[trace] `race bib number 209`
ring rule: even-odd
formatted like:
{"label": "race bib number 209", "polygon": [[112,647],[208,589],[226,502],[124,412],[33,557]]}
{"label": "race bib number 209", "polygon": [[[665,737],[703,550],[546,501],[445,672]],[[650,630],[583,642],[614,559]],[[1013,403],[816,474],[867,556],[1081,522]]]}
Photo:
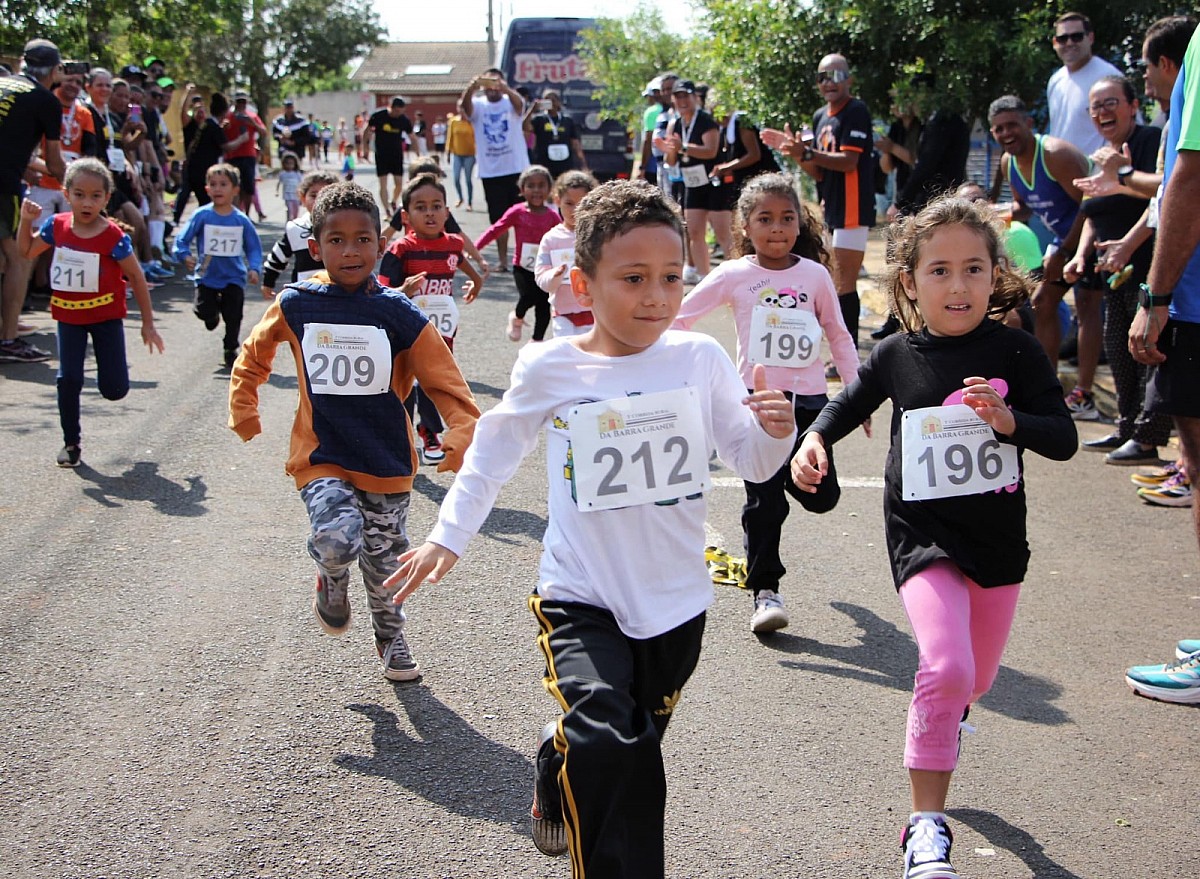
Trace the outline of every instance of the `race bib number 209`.
{"label": "race bib number 209", "polygon": [[385,330],[372,326],[311,323],[305,325],[301,346],[306,374],[312,394],[353,395],[373,395],[388,392],[391,379],[391,349]]}

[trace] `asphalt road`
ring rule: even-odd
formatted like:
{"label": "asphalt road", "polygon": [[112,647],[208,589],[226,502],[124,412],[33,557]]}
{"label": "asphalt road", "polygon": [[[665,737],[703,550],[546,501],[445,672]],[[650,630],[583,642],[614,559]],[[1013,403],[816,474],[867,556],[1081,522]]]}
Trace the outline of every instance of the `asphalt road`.
{"label": "asphalt road", "polygon": [[[296,393],[295,365],[285,353],[261,395],[265,434],[245,445],[225,427],[227,374],[219,365],[221,342],[191,315],[188,288],[180,281],[153,294],[167,354],[153,357],[138,345],[136,315],[127,322],[133,391],[117,404],[85,390],[83,467],[59,470],[53,363],[0,366],[0,528],[0,725],[0,874],[17,879],[56,877],[566,877],[567,860],[541,857],[527,837],[532,759],[537,732],[556,710],[539,685],[542,669],[524,599],[533,585],[546,512],[540,452],[526,462],[450,579],[411,600],[408,637],[425,674],[419,683],[394,685],[380,677],[360,593],[354,628],[340,640],[322,635],[309,610],[313,570],[304,548],[307,518],[283,465]],[[1011,643],[994,689],[976,708],[951,796],[956,866],[968,879],[1148,879],[1194,875],[1196,859],[1188,802],[1200,778],[1194,709],[1136,699],[1121,680],[1125,665],[1170,659],[1176,638],[1200,636],[1200,586],[1188,511],[1142,506],[1123,470],[1083,451],[1067,464],[1028,458],[1032,562]],[[784,548],[791,627],[761,641],[749,633],[750,596],[718,586],[701,662],[663,745],[669,777],[667,873],[677,879],[892,876],[900,873],[899,833],[908,811],[902,735],[917,652],[889,577],[882,534],[880,485],[886,441],[856,434],[837,448],[845,489],[839,508],[823,517],[794,512]],[[483,409],[496,404],[518,348],[504,337],[504,317],[515,299],[510,275],[499,275],[464,313],[456,352]],[[712,539],[739,553],[741,484],[723,469],[709,498]],[[414,541],[427,534],[451,477],[422,469],[408,521]],[[282,205],[268,194],[267,245],[281,231]],[[701,327],[731,342],[727,317],[714,314]],[[246,332],[266,306],[251,295],[246,310]],[[458,217],[475,234],[485,221],[478,211]]]}

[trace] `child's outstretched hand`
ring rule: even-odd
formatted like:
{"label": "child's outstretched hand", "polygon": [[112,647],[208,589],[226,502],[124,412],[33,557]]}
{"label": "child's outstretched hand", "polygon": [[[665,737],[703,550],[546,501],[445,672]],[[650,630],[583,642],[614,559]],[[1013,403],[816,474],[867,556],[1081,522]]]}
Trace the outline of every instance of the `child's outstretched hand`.
{"label": "child's outstretched hand", "polygon": [[410,297],[420,289],[426,278],[427,274],[426,271],[407,277],[401,286],[402,293]]}
{"label": "child's outstretched hand", "polygon": [[965,389],[962,396],[963,403],[971,407],[977,415],[999,433],[1008,437],[1014,430],[1016,426],[1013,414],[998,391],[990,385],[985,378],[977,376],[964,378]]}
{"label": "child's outstretched hand", "polygon": [[765,366],[756,363],[753,372],[753,392],[742,401],[753,410],[763,428],[770,436],[781,439],[790,436],[795,428],[795,418],[792,404],[781,391],[767,389]]}
{"label": "child's outstretched hand", "polygon": [[190,273],[195,269],[197,262],[196,256],[189,255],[185,258],[184,262],[186,270]]}
{"label": "child's outstretched hand", "polygon": [[394,604],[400,604],[417,590],[424,582],[437,583],[448,573],[457,561],[458,556],[446,548],[431,542],[426,542],[417,548],[408,550],[399,557],[400,567],[384,581],[384,587],[390,589],[400,585],[392,599]]}
{"label": "child's outstretched hand", "polygon": [[815,433],[807,433],[804,438],[799,449],[791,461],[790,468],[793,481],[800,490],[809,493],[815,493],[818,486],[828,472],[828,458],[822,437]]}
{"label": "child's outstretched hand", "polygon": [[473,302],[479,294],[482,285],[477,286],[473,280],[469,280],[463,285],[464,297],[464,302],[469,303]]}
{"label": "child's outstretched hand", "polygon": [[156,349],[160,354],[164,353],[164,344],[162,338],[153,325],[146,325],[144,322],[141,329],[141,337],[143,342],[152,354]]}
{"label": "child's outstretched hand", "polygon": [[251,286],[258,286],[260,283],[260,276],[258,272],[252,270],[248,272],[247,279],[247,283]]}

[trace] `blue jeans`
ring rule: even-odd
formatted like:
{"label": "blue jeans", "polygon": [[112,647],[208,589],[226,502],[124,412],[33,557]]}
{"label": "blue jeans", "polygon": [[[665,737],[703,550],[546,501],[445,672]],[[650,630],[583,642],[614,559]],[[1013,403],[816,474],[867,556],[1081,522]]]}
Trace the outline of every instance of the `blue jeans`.
{"label": "blue jeans", "polygon": [[451,166],[455,189],[459,200],[464,200],[461,175],[465,174],[466,186],[466,201],[469,206],[473,203],[473,171],[476,159],[473,155],[463,155],[451,154]]}
{"label": "blue jeans", "polygon": [[88,325],[76,325],[59,322],[57,328],[59,367],[56,378],[58,406],[65,445],[79,445],[81,436],[80,414],[81,406],[80,398],[84,380],[84,363],[89,335],[97,365],[97,383],[101,395],[107,400],[118,400],[125,397],[129,389],[123,321],[117,317],[110,320]]}

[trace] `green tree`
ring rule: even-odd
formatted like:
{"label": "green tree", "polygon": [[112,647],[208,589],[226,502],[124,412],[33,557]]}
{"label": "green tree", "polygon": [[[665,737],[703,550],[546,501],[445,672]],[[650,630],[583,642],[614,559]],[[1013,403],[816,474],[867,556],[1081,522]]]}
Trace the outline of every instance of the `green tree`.
{"label": "green tree", "polygon": [[642,93],[648,81],[666,70],[678,70],[688,54],[688,44],[684,38],[668,30],[660,12],[643,1],[631,15],[623,19],[597,19],[595,26],[580,33],[578,52],[590,75],[600,86],[596,94],[602,105],[605,116],[635,127],[646,106]]}

